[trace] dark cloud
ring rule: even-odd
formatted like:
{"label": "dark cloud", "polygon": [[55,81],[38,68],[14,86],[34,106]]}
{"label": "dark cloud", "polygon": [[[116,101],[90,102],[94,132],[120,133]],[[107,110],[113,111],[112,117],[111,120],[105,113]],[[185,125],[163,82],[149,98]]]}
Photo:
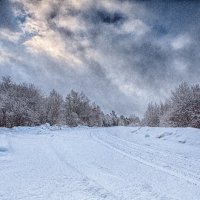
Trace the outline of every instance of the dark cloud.
{"label": "dark cloud", "polygon": [[96,16],[94,16],[94,21],[97,22],[99,21],[107,24],[118,24],[123,22],[126,18],[124,15],[118,12],[109,12],[105,10],[102,9],[101,11],[100,9],[96,11]]}
{"label": "dark cloud", "polygon": [[12,6],[10,2],[11,1],[5,0],[0,0],[0,28],[4,28],[15,29],[16,27],[16,21],[14,17]]}
{"label": "dark cloud", "polygon": [[160,24],[158,23],[160,22],[156,22],[152,29],[153,33],[156,33],[154,34],[156,38],[157,37],[161,37],[164,36],[168,34],[168,31],[166,27]]}
{"label": "dark cloud", "polygon": [[194,28],[194,26],[198,24],[199,26],[200,8],[200,1],[196,1],[178,0],[174,1],[170,0],[165,2],[161,1],[149,1],[145,3],[145,5],[149,12],[150,12],[154,15],[153,19],[159,20],[158,23],[161,22],[164,27],[170,32],[171,31],[175,34],[180,33],[180,31],[187,31]]}

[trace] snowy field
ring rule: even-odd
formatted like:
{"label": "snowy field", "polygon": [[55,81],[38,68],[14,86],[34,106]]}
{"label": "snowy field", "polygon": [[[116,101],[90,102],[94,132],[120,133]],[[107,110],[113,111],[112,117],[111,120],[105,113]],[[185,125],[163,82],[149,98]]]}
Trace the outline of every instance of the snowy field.
{"label": "snowy field", "polygon": [[109,200],[200,200],[200,130],[189,128],[152,128],[146,127],[142,128],[136,127],[92,128],[82,127],[74,128],[41,126],[36,128],[26,128],[0,129],[0,200],[100,200],[104,199]]}

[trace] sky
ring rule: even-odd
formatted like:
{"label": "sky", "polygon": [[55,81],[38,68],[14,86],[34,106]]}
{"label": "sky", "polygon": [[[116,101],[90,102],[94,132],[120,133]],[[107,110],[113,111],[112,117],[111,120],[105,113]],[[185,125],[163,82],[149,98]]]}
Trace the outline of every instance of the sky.
{"label": "sky", "polygon": [[190,0],[169,0],[165,1],[157,0],[0,0],[0,76],[10,76],[16,82],[24,82],[33,83],[46,94],[53,88],[65,96],[71,89],[84,92],[91,100],[96,102],[106,112],[113,110],[120,114],[128,115],[134,113],[140,116],[144,113],[148,103],[152,101],[160,102],[169,96],[171,90],[184,81],[194,84],[200,82],[200,1]]}

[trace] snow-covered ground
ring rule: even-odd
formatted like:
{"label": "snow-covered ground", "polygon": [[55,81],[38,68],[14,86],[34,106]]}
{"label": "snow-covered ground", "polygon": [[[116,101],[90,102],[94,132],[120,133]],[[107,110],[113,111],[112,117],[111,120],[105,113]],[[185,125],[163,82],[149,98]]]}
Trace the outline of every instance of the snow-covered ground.
{"label": "snow-covered ground", "polygon": [[56,127],[41,126],[32,128],[25,127],[9,129],[1,128],[0,131],[0,200],[100,200],[104,199],[109,200],[200,200],[200,130],[189,128],[171,128],[127,127],[97,128],[77,127],[79,128]]}

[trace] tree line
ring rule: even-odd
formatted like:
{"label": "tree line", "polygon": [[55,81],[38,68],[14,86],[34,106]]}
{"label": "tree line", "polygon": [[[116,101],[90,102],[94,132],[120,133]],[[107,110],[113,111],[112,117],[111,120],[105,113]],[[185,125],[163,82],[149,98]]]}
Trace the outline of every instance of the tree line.
{"label": "tree line", "polygon": [[110,114],[105,114],[99,106],[91,102],[86,95],[82,92],[71,91],[65,98],[54,89],[47,95],[43,95],[41,91],[32,84],[25,84],[27,83],[18,84],[13,82],[10,77],[3,77],[0,83],[0,126],[3,127],[26,126],[34,126],[48,123],[51,125],[67,125],[72,127],[80,125],[93,127],[94,126],[98,127],[121,126],[140,126],[163,127],[191,127],[200,128],[200,88],[199,84],[191,85],[185,82],[180,84],[174,91],[171,91],[170,97],[163,103],[149,103],[146,112],[141,120],[136,115],[132,115],[126,118],[124,115],[118,116],[114,110]]}
{"label": "tree line", "polygon": [[73,127],[75,126],[82,125],[93,127],[94,126],[100,127],[117,126],[140,125],[140,120],[137,116],[133,115],[129,117],[122,116],[118,116],[114,110],[108,114],[104,113],[99,106],[94,103],[91,103],[87,96],[82,92],[80,93],[73,90],[68,94],[65,98],[54,89],[50,92],[48,96],[43,95],[41,91],[32,84],[25,84],[27,83],[18,84],[13,82],[10,77],[3,77],[0,86],[0,126],[3,127],[26,126],[34,126],[49,123],[50,125],[63,124]]}
{"label": "tree line", "polygon": [[173,91],[171,91],[171,96],[163,103],[158,104],[156,103],[149,103],[148,107],[144,115],[144,117],[140,125],[144,125],[154,127],[191,127],[200,128],[200,86],[199,84],[195,84],[190,86],[187,82],[183,82]]}

